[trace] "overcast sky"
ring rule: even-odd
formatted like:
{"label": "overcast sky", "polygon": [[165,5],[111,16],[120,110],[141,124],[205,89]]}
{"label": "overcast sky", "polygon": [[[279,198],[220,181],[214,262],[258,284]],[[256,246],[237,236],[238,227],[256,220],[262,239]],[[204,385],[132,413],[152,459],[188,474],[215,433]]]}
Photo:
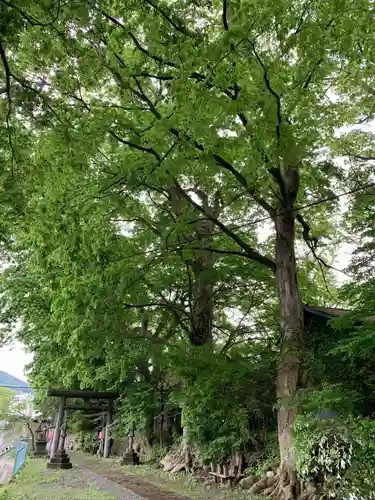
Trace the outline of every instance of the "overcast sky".
{"label": "overcast sky", "polygon": [[24,368],[32,359],[32,355],[25,352],[20,343],[17,343],[10,347],[4,347],[0,349],[0,370],[8,373],[22,380],[27,380],[27,379],[24,373]]}

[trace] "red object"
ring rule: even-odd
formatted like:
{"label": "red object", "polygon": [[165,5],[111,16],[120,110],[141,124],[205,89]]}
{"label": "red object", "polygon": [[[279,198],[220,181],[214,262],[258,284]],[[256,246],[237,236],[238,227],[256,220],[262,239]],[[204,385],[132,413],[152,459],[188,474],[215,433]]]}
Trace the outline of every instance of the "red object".
{"label": "red object", "polygon": [[104,436],[103,437],[103,433],[101,430],[99,433],[99,440],[103,440]]}
{"label": "red object", "polygon": [[49,431],[49,441],[52,441],[53,439],[53,432],[51,431]]}

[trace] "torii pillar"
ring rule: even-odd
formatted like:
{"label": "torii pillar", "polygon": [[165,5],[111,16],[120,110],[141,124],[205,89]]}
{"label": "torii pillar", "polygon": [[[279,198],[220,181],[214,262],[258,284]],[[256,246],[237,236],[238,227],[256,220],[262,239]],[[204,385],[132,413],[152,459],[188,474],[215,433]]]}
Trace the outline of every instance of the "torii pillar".
{"label": "torii pillar", "polygon": [[64,424],[64,418],[66,398],[64,395],[60,400],[59,408],[56,420],[56,425],[54,433],[51,447],[50,460],[47,464],[47,469],[71,469],[72,465],[68,456],[64,448],[65,440],[65,429],[61,430]]}
{"label": "torii pillar", "polygon": [[64,420],[65,406],[66,399],[65,397],[61,397],[59,405],[58,414],[57,413],[55,428],[51,445],[50,454],[50,458],[54,458],[59,447],[61,428],[63,424]]}
{"label": "torii pillar", "polygon": [[103,456],[104,458],[108,458],[110,453],[110,439],[111,441],[110,432],[110,427],[112,423],[112,402],[110,399],[108,402],[107,416],[106,420],[106,424],[104,436],[104,447]]}

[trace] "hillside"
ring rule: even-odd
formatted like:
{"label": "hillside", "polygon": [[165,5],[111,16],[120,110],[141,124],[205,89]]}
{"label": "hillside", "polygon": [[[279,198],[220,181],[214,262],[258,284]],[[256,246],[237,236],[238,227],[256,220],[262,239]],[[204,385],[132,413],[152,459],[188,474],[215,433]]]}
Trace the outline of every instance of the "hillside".
{"label": "hillside", "polygon": [[29,385],[25,382],[3,371],[0,371],[0,387],[8,387],[14,390],[18,394],[29,394],[33,392]]}

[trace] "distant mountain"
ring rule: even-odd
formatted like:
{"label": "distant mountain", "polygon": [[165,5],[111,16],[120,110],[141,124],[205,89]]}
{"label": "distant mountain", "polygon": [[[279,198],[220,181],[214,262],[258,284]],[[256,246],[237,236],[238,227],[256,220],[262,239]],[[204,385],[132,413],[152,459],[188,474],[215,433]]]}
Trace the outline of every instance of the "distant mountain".
{"label": "distant mountain", "polygon": [[22,394],[29,394],[33,393],[31,387],[25,382],[3,371],[0,371],[0,387],[7,387],[15,391],[15,393],[19,395]]}

